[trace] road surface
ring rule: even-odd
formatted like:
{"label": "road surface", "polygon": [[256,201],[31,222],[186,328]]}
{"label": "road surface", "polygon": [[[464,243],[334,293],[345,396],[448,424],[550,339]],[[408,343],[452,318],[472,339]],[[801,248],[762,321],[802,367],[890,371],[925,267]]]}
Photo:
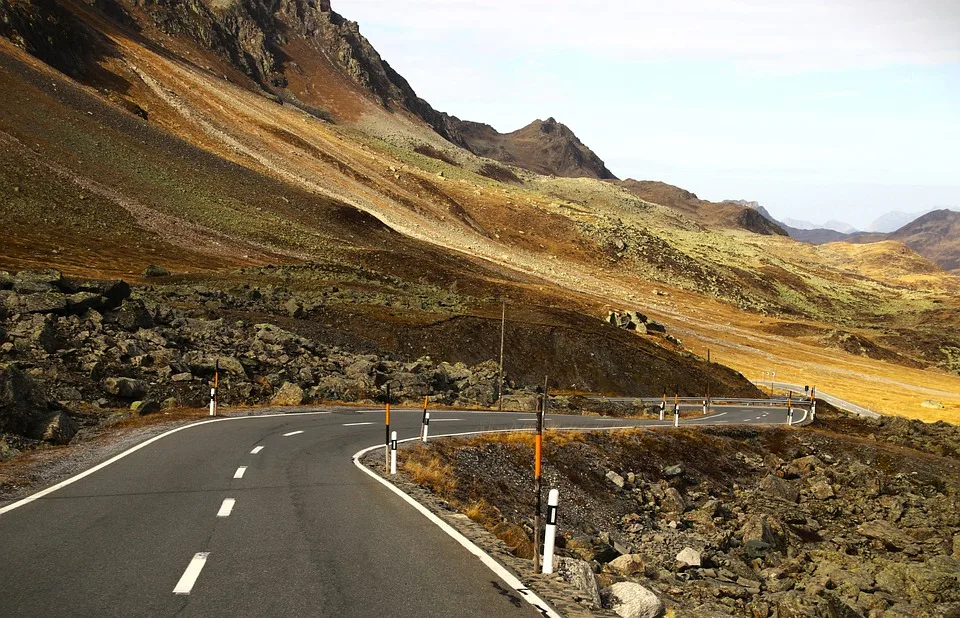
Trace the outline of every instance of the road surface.
{"label": "road surface", "polygon": [[[169,434],[70,484],[30,502],[0,508],[0,536],[2,540],[0,616],[87,615],[110,616],[391,616],[538,616],[538,612],[474,556],[408,504],[355,466],[350,458],[361,449],[383,441],[383,410],[314,409],[309,413],[233,418],[188,427]],[[431,410],[431,435],[496,429],[531,428],[535,423],[533,414]],[[686,412],[681,424],[784,424],[784,410],[727,408],[705,416]],[[644,426],[673,424],[669,422],[547,415],[546,428]],[[395,410],[391,420],[401,439],[419,435],[420,410]]]}

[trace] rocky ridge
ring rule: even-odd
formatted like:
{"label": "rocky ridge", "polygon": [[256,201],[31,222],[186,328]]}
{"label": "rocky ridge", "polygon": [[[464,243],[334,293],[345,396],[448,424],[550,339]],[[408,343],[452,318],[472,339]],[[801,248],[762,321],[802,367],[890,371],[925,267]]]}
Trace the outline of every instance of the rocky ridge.
{"label": "rocky ridge", "polygon": [[[164,408],[204,406],[216,366],[220,371],[219,401],[230,406],[266,404],[293,405],[332,400],[369,402],[385,398],[385,385],[390,382],[394,401],[420,402],[427,394],[440,405],[489,406],[496,401],[498,366],[491,361],[470,367],[462,363],[435,362],[427,356],[407,363],[382,353],[363,353],[321,344],[271,323],[211,318],[181,307],[186,294],[210,308],[222,309],[227,295],[217,289],[162,290],[132,289],[123,281],[70,280],[54,269],[0,272],[0,432],[4,459],[38,441],[68,443],[80,428],[102,422],[111,409],[146,415]],[[286,310],[296,314],[305,310],[301,300]]]}

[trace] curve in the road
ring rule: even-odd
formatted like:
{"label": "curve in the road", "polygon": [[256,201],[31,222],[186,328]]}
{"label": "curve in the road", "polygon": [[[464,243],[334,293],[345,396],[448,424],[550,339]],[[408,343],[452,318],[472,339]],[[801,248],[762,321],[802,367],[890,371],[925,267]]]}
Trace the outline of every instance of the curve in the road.
{"label": "curve in the road", "polygon": [[[62,613],[109,615],[153,614],[204,615],[291,614],[327,616],[364,616],[386,612],[393,616],[543,615],[546,605],[500,566],[494,581],[488,569],[498,563],[417,514],[398,490],[387,492],[368,491],[373,481],[350,464],[358,450],[382,447],[382,410],[317,410],[292,413],[210,419],[179,427],[152,438],[88,470],[0,510],[0,537],[4,538],[4,560],[0,562],[0,578],[6,585],[0,613],[15,615]],[[434,421],[447,422],[452,433],[531,429],[532,414],[433,410]],[[668,422],[547,415],[547,428],[590,429],[672,425]],[[731,410],[682,422],[688,424],[758,423],[767,420],[755,409]],[[420,410],[396,410],[394,428],[408,436],[418,435]]]}

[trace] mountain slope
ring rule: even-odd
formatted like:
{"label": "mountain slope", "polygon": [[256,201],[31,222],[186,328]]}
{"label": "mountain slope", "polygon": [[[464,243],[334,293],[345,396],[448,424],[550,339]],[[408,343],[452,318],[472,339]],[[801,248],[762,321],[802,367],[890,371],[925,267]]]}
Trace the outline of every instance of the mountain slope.
{"label": "mountain slope", "polygon": [[638,181],[631,178],[619,183],[625,189],[647,201],[667,206],[690,216],[699,222],[708,225],[741,229],[764,235],[777,235],[786,236],[787,234],[776,222],[764,216],[745,202],[727,201],[716,203],[700,199],[692,192],[658,181]]}
{"label": "mountain slope", "polygon": [[960,273],[960,212],[944,209],[930,212],[916,219],[887,236],[888,239],[902,242],[947,270]]}
{"label": "mountain slope", "polygon": [[[5,140],[4,193],[15,207],[1,231],[0,268],[55,264],[76,275],[133,276],[150,262],[168,266],[182,277],[205,277],[214,291],[226,280],[243,286],[239,266],[310,261],[341,274],[308,279],[302,285],[327,290],[339,301],[313,328],[343,331],[403,354],[438,353],[489,358],[501,300],[508,298],[514,321],[531,342],[522,370],[564,377],[560,384],[622,389],[647,388],[667,373],[646,376],[645,366],[668,366],[688,377],[681,388],[699,391],[703,362],[662,337],[606,330],[602,319],[610,309],[637,309],[666,325],[686,348],[704,357],[707,349],[752,377],[776,363],[779,376],[804,383],[828,380],[838,393],[864,393],[864,374],[884,384],[881,407],[910,406],[922,390],[960,392],[950,376],[891,365],[884,350],[922,340],[925,345],[905,351],[917,366],[949,368],[950,349],[960,347],[947,325],[959,323],[958,282],[898,243],[813,247],[779,235],[747,232],[741,205],[713,205],[664,185],[644,198],[622,186],[599,180],[511,172],[445,140],[401,103],[389,85],[361,87],[365,69],[348,41],[349,22],[338,24],[318,6],[292,0],[269,5],[248,0],[225,3],[41,0],[6,4],[27,12],[9,39],[43,56],[44,42],[89,35],[92,43],[57,61],[73,81],[1,39],[0,137]],[[883,345],[842,350],[831,345],[833,330]],[[268,38],[280,46],[271,62],[256,59]],[[291,286],[280,268],[268,285]]]}

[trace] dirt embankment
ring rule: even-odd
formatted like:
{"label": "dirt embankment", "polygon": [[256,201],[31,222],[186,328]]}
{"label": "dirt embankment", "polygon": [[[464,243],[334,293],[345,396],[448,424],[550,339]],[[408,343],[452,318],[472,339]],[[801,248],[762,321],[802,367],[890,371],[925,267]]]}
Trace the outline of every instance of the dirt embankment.
{"label": "dirt embankment", "polygon": [[[960,616],[960,434],[956,426],[892,419],[868,422],[829,414],[817,426],[803,430],[740,427],[548,435],[545,441],[544,487],[560,489],[558,554],[589,565],[606,606],[616,609],[624,584],[644,586],[679,616]],[[440,441],[413,449],[401,458],[404,472],[504,539],[518,555],[532,555],[533,495],[531,435],[511,435]],[[584,589],[584,602],[602,597]]]}

